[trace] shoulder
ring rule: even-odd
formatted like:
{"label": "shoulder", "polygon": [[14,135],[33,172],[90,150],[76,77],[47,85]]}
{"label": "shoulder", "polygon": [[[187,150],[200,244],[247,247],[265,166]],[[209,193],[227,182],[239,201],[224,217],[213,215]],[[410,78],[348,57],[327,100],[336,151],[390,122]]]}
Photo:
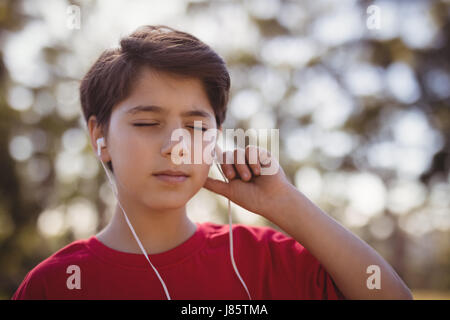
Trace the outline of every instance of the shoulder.
{"label": "shoulder", "polygon": [[[305,250],[303,246],[299,244],[296,240],[281,231],[280,231],[268,226],[254,226],[241,224],[233,224],[232,232],[233,236],[233,240],[242,244],[253,245],[258,245],[266,248],[270,250],[293,250],[299,252]],[[207,222],[202,224],[203,229],[212,243],[226,243],[229,239],[229,225]]]}
{"label": "shoulder", "polygon": [[81,239],[83,240],[78,240],[71,243],[62,248],[50,256],[35,267],[36,271],[40,273],[52,271],[53,268],[59,266],[63,264],[65,265],[69,263],[77,263],[82,262],[91,257],[91,254],[87,246],[89,239]]}
{"label": "shoulder", "polygon": [[11,299],[45,299],[46,297],[49,284],[49,279],[60,276],[64,277],[69,270],[68,268],[72,265],[78,265],[88,260],[90,256],[90,253],[86,245],[89,239],[81,239],[73,242],[62,248],[41,262],[28,272],[17,290]]}

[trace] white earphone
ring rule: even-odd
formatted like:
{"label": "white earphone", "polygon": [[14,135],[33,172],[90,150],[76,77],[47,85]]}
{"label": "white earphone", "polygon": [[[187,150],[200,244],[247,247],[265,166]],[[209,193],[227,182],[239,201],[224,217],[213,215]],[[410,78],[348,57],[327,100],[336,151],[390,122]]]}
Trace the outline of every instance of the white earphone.
{"label": "white earphone", "polygon": [[105,147],[105,142],[104,137],[100,137],[102,138],[98,138],[96,142],[97,142],[97,154],[100,158],[101,154],[101,148],[104,147]]}
{"label": "white earphone", "polygon": [[[97,154],[107,176],[115,197],[124,215],[126,221],[131,231],[141,250],[152,268],[155,272],[162,285],[168,300],[171,300],[169,293],[165,284],[158,271],[153,265],[148,257],[148,255],[145,250],[129,220],[126,213],[119,200],[118,195],[117,186],[113,183],[113,179],[110,175],[103,162],[100,158],[101,156],[101,149],[106,146],[105,142],[104,137],[96,139],[97,145]],[[251,296],[247,287],[244,281],[240,275],[234,260],[233,248],[232,222],[230,201],[228,198],[229,233],[230,251],[230,257],[234,270],[245,290],[250,300],[252,300]],[[224,174],[218,162],[218,154],[215,147],[214,152],[213,161],[215,162],[218,169],[225,181],[228,182],[228,180]],[[216,145],[217,149],[219,147]]]}

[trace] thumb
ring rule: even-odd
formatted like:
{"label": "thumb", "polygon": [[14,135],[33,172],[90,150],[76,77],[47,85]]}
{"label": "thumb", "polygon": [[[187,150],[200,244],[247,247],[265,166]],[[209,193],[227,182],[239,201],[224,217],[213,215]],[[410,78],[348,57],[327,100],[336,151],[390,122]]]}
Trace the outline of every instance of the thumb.
{"label": "thumb", "polygon": [[213,192],[217,193],[226,197],[229,198],[230,188],[229,184],[225,182],[207,177],[207,179],[203,187]]}

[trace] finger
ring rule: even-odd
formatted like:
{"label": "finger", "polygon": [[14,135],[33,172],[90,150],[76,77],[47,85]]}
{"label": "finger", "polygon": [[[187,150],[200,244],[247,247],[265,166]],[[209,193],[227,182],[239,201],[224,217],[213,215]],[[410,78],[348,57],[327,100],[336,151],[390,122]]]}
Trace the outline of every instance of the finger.
{"label": "finger", "polygon": [[226,197],[229,198],[230,192],[230,187],[228,183],[208,177],[207,178],[203,186],[205,188],[208,190]]}
{"label": "finger", "polygon": [[228,165],[227,167],[227,162],[229,163],[232,161],[227,161],[227,157],[229,157],[226,152],[223,152],[219,145],[218,146],[217,142],[214,148],[215,154],[215,159],[220,166],[221,171],[224,172],[225,175],[227,175],[227,173],[230,173],[230,169]]}
{"label": "finger", "polygon": [[221,168],[225,175],[229,180],[231,180],[237,176],[237,173],[234,168],[233,164],[234,160],[233,151],[227,151],[224,153],[222,153],[222,161]]}
{"label": "finger", "polygon": [[246,160],[253,173],[255,176],[259,176],[261,173],[261,168],[259,160],[259,155],[258,148],[255,146],[250,145],[248,146],[247,146],[245,152],[246,150],[245,156],[246,154]]}
{"label": "finger", "polygon": [[263,167],[270,167],[271,163],[271,158],[272,156],[269,151],[263,148],[259,148],[258,155],[259,153],[259,162],[262,168]]}
{"label": "finger", "polygon": [[232,165],[233,159],[233,158],[229,151],[225,152],[223,152],[219,145],[216,142],[215,149],[215,153],[218,164],[219,163],[221,171],[222,171],[228,180],[229,180],[233,179],[236,175],[236,173]]}
{"label": "finger", "polygon": [[249,181],[252,177],[251,171],[249,167],[247,166],[245,158],[245,150],[240,148],[238,148],[234,150],[234,157],[235,163],[234,165],[239,175],[243,181]]}

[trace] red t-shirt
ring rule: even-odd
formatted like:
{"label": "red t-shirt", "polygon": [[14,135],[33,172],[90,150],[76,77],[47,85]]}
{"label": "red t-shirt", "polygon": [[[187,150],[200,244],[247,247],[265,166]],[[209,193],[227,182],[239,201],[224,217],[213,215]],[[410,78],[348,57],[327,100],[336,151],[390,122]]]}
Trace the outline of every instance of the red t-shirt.
{"label": "red t-shirt", "polygon": [[[109,248],[93,236],[88,239],[75,241],[43,261],[28,273],[11,299],[166,299],[163,287],[143,254],[126,253]],[[324,268],[308,251],[292,238],[269,227],[258,227],[237,224],[233,226],[234,257],[238,270],[254,300],[273,299],[345,299]],[[234,270],[230,259],[229,246],[229,226],[207,222],[197,224],[197,230],[190,238],[178,246],[165,252],[149,255],[150,260],[162,277],[172,300],[206,299],[229,300],[245,300],[249,298]]]}

